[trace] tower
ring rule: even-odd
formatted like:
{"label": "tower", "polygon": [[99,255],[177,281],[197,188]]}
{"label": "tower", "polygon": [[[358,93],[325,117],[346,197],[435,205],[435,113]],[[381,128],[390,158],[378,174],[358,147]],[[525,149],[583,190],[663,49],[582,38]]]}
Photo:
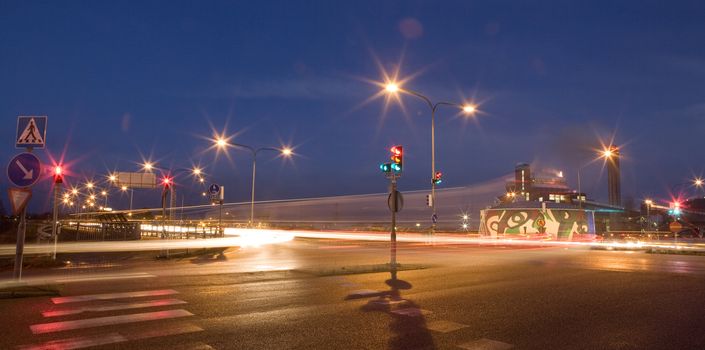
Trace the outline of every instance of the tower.
{"label": "tower", "polygon": [[610,205],[618,206],[622,206],[621,197],[621,185],[620,162],[620,153],[618,148],[614,146],[610,146],[608,150],[605,152],[605,156],[608,170],[608,199]]}

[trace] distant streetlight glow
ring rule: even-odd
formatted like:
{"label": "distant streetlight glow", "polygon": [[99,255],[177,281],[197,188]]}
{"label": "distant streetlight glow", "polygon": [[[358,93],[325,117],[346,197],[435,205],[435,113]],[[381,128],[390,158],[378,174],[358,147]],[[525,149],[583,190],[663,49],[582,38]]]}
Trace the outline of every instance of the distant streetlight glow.
{"label": "distant streetlight glow", "polygon": [[124,185],[122,186],[121,187],[122,192],[123,191],[127,191],[128,189],[128,187]]}
{"label": "distant streetlight glow", "polygon": [[73,195],[77,195],[78,194],[78,190],[75,188],[74,187],[71,191],[72,196]]}
{"label": "distant streetlight glow", "polygon": [[610,148],[603,150],[602,155],[603,157],[607,159],[611,158],[614,154],[611,148]]}
{"label": "distant streetlight glow", "polygon": [[117,180],[117,176],[113,174],[109,175],[109,181],[112,182],[116,182]]}
{"label": "distant streetlight glow", "polygon": [[203,171],[199,168],[194,168],[193,170],[193,174],[197,176],[199,176],[202,172]]}
{"label": "distant streetlight glow", "polygon": [[91,189],[95,186],[94,185],[92,182],[88,182],[85,184],[86,188]]}
{"label": "distant streetlight glow", "polygon": [[107,191],[101,191],[101,195],[103,196],[107,196]]}
{"label": "distant streetlight glow", "polygon": [[694,181],[694,185],[697,187],[702,187],[703,185],[703,180],[699,178],[696,178]]}
{"label": "distant streetlight glow", "polygon": [[281,151],[281,153],[285,156],[291,156],[293,152],[292,149],[288,148],[283,148]]}
{"label": "distant streetlight glow", "polygon": [[151,171],[153,169],[154,165],[153,163],[149,162],[145,162],[143,165],[143,169],[146,171]]}

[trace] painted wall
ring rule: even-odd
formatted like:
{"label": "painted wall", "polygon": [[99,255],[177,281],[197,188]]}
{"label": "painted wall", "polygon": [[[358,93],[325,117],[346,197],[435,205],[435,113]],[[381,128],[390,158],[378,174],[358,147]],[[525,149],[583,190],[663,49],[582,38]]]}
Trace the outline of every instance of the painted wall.
{"label": "painted wall", "polygon": [[595,227],[594,212],[589,210],[571,209],[549,209],[543,210],[539,208],[513,208],[509,209],[486,209],[481,212],[480,234],[494,237],[511,236],[543,236],[554,239],[563,240],[572,240],[595,234]]}

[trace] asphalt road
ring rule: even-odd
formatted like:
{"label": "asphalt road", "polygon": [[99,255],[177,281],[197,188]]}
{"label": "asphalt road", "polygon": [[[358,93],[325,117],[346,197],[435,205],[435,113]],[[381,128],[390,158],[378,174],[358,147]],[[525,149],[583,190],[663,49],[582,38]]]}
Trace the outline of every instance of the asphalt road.
{"label": "asphalt road", "polygon": [[225,255],[161,261],[146,258],[118,259],[114,257],[65,269],[27,271],[28,278],[40,276],[59,286],[60,295],[0,300],[4,331],[0,341],[0,349],[31,348],[71,349],[92,346],[99,349],[541,349],[705,349],[705,257],[649,254],[629,251],[600,251],[578,248],[401,244],[397,258],[402,265],[417,269],[399,271],[394,282],[389,272],[347,274],[373,271],[388,261],[388,245],[377,242],[298,240],[279,244],[230,250]]}

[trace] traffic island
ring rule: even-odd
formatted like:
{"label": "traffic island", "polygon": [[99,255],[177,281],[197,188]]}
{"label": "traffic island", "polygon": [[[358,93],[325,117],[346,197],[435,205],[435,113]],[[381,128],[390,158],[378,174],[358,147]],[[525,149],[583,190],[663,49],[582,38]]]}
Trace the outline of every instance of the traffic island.
{"label": "traffic island", "polygon": [[[391,266],[388,262],[387,264],[358,265],[350,266],[345,266],[329,268],[305,268],[292,270],[294,271],[317,276],[336,276],[341,275],[364,274],[370,273],[391,272],[392,270]],[[396,264],[396,271],[420,270],[423,269],[431,268],[431,265],[413,264]]]}
{"label": "traffic island", "polygon": [[1,289],[0,290],[0,299],[19,298],[31,297],[46,296],[55,296],[59,295],[59,291],[57,287],[49,285],[39,286],[35,286],[27,285],[21,282],[17,282],[16,284],[7,286]]}
{"label": "traffic island", "polygon": [[699,249],[692,249],[686,248],[682,249],[660,248],[652,248],[648,250],[647,249],[647,253],[652,254],[660,254],[683,255],[688,255],[705,256],[705,250]]}

